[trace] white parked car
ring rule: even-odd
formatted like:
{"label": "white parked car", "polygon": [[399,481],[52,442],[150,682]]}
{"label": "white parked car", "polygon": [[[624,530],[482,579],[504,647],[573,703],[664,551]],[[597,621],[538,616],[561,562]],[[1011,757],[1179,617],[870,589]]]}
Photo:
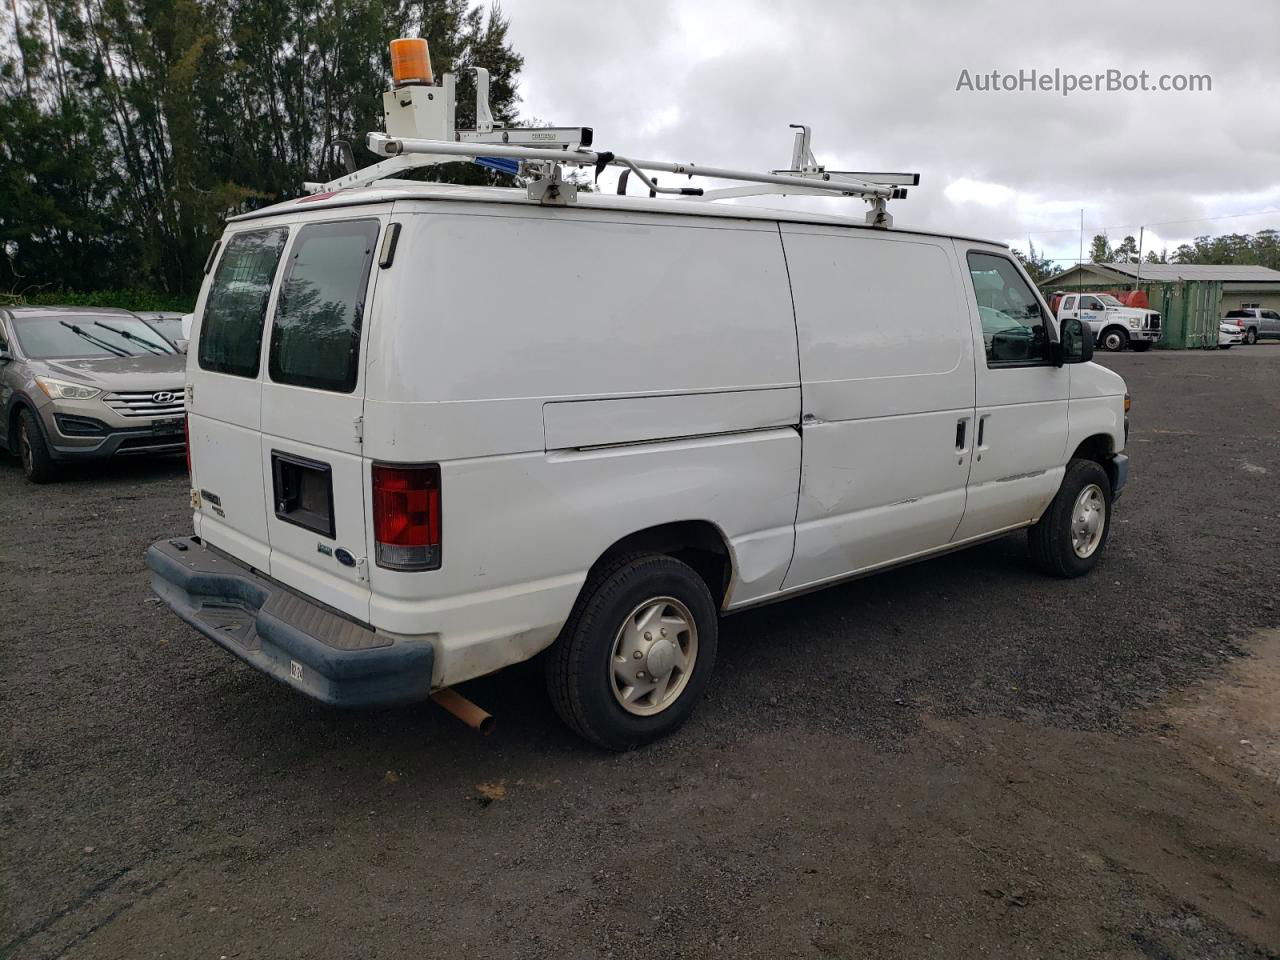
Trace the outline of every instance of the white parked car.
{"label": "white parked car", "polygon": [[[550,698],[566,724],[596,744],[622,750],[678,728],[702,698],[717,656],[718,617],[1028,528],[1032,559],[1055,576],[1081,576],[1096,564],[1109,536],[1113,501],[1126,482],[1127,393],[1119,375],[1091,362],[1093,337],[1081,319],[1057,321],[1005,245],[893,228],[885,206],[914,174],[830,176],[813,162],[807,128],[798,128],[793,164],[805,178],[707,168],[709,176],[808,191],[811,185],[871,200],[869,221],[714,204],[696,187],[650,182],[642,167],[692,174],[692,165],[635,161],[589,148],[590,128],[495,128],[487,118],[487,73],[476,69],[477,130],[453,130],[452,74],[433,87],[425,40],[396,40],[396,88],[383,97],[391,135],[368,138],[387,160],[231,222],[213,254],[195,313],[187,372],[194,537],[158,541],[147,552],[155,589],[184,621],[250,664],[319,701],[356,706],[412,702],[544,652]],[[473,188],[378,178],[410,167],[416,155],[433,164],[462,154],[490,164],[520,161],[531,179],[525,189]],[[628,168],[651,190],[691,199],[648,199],[580,192],[560,175],[562,162]]]}
{"label": "white parked car", "polygon": [[1246,331],[1244,326],[1235,320],[1223,319],[1220,323],[1218,345],[1222,349],[1227,349],[1232,346],[1246,343]]}

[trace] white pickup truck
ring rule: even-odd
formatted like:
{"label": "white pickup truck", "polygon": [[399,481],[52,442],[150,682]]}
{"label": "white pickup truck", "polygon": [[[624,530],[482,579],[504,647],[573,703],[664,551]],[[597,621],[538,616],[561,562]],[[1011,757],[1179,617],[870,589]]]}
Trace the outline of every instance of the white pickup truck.
{"label": "white pickup truck", "polygon": [[1127,307],[1113,296],[1103,293],[1083,293],[1063,295],[1056,306],[1059,321],[1070,318],[1078,318],[1092,329],[1097,344],[1108,352],[1119,352],[1130,346],[1136,351],[1145,351],[1158,341],[1161,335],[1160,314],[1150,309]]}

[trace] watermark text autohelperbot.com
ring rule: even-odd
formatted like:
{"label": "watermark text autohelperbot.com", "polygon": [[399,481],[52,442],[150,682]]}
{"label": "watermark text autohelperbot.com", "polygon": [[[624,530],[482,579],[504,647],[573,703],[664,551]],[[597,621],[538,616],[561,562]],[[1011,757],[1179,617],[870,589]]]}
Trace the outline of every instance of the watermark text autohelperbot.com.
{"label": "watermark text autohelperbot.com", "polygon": [[1212,77],[1208,74],[1153,74],[1145,70],[1134,72],[1112,69],[1094,73],[1074,73],[1055,68],[1052,72],[1022,69],[1015,72],[961,70],[955,88],[956,92],[1001,93],[1035,92],[1058,93],[1064,97],[1079,92],[1112,93],[1124,92],[1197,93],[1212,91]]}

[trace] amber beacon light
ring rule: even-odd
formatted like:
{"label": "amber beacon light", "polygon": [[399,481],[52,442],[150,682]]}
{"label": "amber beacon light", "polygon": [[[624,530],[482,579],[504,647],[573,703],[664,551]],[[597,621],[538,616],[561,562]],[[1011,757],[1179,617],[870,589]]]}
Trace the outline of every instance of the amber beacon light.
{"label": "amber beacon light", "polygon": [[423,38],[401,38],[390,41],[390,54],[393,84],[397,87],[413,84],[432,85],[433,77],[427,40]]}

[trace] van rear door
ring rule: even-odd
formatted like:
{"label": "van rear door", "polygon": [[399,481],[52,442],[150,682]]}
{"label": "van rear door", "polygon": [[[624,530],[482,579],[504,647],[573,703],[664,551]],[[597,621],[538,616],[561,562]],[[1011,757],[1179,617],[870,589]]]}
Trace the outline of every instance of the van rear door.
{"label": "van rear door", "polygon": [[274,281],[287,243],[289,228],[276,226],[241,229],[227,234],[203,303],[197,306],[188,366],[188,424],[195,511],[193,521],[197,535],[261,571],[268,570],[270,549],[266,521],[266,504],[261,483],[261,360],[265,321],[273,302]]}
{"label": "van rear door", "polygon": [[271,325],[262,388],[261,476],[270,549],[269,574],[275,579],[362,621],[369,620],[369,590],[366,553],[367,470],[362,455],[362,423],[365,391],[364,356],[366,305],[373,303],[373,256],[387,216],[363,215],[296,225],[286,256]]}

